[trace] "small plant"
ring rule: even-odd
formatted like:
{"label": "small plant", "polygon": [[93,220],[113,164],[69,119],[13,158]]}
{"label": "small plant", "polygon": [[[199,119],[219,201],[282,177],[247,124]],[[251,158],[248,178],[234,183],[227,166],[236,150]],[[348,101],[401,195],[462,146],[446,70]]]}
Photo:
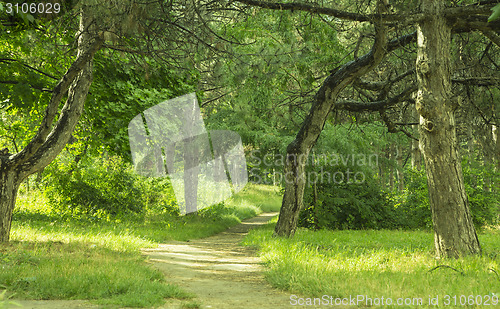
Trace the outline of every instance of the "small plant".
{"label": "small plant", "polygon": [[0,289],[5,289],[1,292],[0,293],[0,309],[6,309],[12,306],[12,305],[21,307],[22,306],[18,303],[11,300],[10,300],[13,296],[15,294],[8,296],[7,295],[7,289],[4,288],[6,287],[0,286]]}

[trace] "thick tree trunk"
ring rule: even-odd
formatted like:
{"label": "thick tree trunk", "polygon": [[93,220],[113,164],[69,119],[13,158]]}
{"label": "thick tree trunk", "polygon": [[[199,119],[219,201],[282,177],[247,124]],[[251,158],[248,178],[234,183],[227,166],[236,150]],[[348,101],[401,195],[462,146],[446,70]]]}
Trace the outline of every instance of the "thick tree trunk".
{"label": "thick tree trunk", "polygon": [[428,181],[429,198],[431,207],[437,255],[441,257],[457,257],[469,254],[479,254],[481,249],[469,211],[468,200],[465,190],[457,142],[454,113],[454,105],[451,99],[450,64],[450,54],[451,30],[444,17],[443,10],[445,6],[445,1],[439,0],[422,0],[422,10],[426,17],[419,25],[417,31],[418,50],[416,67],[419,86],[416,104],[420,117],[420,148],[425,162]]}
{"label": "thick tree trunk", "polygon": [[[47,166],[61,151],[69,140],[83,110],[83,106],[92,81],[92,60],[95,53],[102,46],[102,40],[88,32],[91,21],[82,11],[81,16],[77,58],[54,89],[52,97],[47,107],[41,125],[37,134],[24,149],[13,155],[0,155],[0,241],[4,242],[9,240],[13,210],[19,185],[25,178]],[[53,124],[60,102],[67,90],[68,96],[67,100],[61,110],[56,125]]]}
{"label": "thick tree trunk", "polygon": [[0,160],[0,228],[0,242],[5,242],[9,240],[12,219],[12,215],[15,203],[16,196],[21,182],[18,179],[16,171],[11,168],[8,163],[1,159]]}
{"label": "thick tree trunk", "polygon": [[300,211],[303,207],[303,196],[306,183],[305,166],[308,157],[311,150],[315,144],[323,128],[330,111],[333,107],[340,91],[353,82],[353,80],[363,75],[378,65],[387,52],[387,46],[386,29],[382,26],[377,26],[375,42],[370,52],[362,57],[344,65],[326,79],[316,95],[313,105],[294,141],[288,145],[287,150],[286,160],[284,168],[285,190],[279,217],[275,230],[274,235],[279,236],[293,236],[296,230]]}

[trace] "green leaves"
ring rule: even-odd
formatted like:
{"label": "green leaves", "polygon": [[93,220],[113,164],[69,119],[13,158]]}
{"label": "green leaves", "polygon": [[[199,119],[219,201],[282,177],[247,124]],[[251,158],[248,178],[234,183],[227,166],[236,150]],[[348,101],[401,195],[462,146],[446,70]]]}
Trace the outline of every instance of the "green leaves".
{"label": "green leaves", "polygon": [[488,22],[491,22],[497,20],[499,17],[500,19],[500,4],[498,4],[490,10],[494,11],[493,12],[489,18],[488,17]]}

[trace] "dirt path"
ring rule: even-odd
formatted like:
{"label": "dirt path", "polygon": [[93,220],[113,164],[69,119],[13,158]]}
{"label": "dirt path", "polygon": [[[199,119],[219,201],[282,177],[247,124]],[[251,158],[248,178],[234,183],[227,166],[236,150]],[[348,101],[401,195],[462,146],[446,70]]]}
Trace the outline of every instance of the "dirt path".
{"label": "dirt path", "polygon": [[[251,248],[244,247],[239,244],[250,229],[265,223],[278,213],[266,213],[245,221],[240,224],[212,237],[186,242],[178,242],[160,245],[159,248],[144,250],[150,261],[166,275],[167,281],[176,284],[197,295],[195,300],[203,305],[199,308],[229,309],[250,308],[268,309],[290,308],[290,294],[278,291],[265,282],[260,261]],[[161,309],[181,308],[181,301],[169,300]]]}
{"label": "dirt path", "polygon": [[[182,308],[183,303],[196,302],[201,304],[200,308],[227,309],[253,308],[266,309],[293,308],[290,304],[290,294],[274,289],[265,281],[259,259],[251,248],[239,245],[243,238],[250,229],[264,224],[278,213],[264,213],[259,216],[246,220],[239,225],[233,227],[224,232],[207,238],[183,242],[173,242],[160,245],[156,248],[143,250],[143,254],[147,255],[150,262],[165,274],[167,282],[175,284],[198,296],[191,301],[167,300],[166,304],[156,309],[167,309]],[[15,301],[21,304],[21,308],[38,309],[95,309],[100,307],[85,301]],[[9,308],[20,308],[15,305]]]}

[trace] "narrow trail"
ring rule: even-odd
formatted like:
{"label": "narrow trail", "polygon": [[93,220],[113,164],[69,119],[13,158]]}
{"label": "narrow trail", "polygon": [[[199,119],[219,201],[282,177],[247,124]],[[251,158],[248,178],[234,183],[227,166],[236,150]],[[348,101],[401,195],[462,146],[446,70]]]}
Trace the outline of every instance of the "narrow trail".
{"label": "narrow trail", "polygon": [[[176,284],[197,296],[194,300],[202,304],[201,308],[231,309],[248,308],[270,309],[283,308],[290,308],[290,295],[272,288],[265,280],[262,273],[263,269],[255,251],[250,248],[241,246],[240,243],[249,230],[265,223],[278,213],[264,213],[259,216],[243,221],[242,223],[214,236],[187,242],[173,242],[161,245],[157,248],[143,250],[151,263],[165,274],[167,282]],[[170,300],[160,309],[182,308],[182,302],[177,300]]]}

